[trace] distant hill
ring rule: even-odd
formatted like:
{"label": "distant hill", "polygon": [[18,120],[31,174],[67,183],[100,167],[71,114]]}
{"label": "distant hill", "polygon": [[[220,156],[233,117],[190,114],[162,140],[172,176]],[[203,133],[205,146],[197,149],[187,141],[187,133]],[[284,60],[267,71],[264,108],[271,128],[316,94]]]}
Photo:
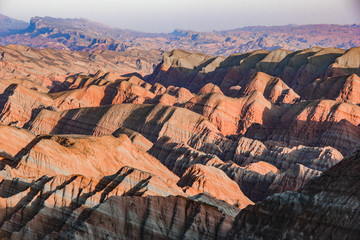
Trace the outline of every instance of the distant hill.
{"label": "distant hill", "polygon": [[9,31],[14,30],[19,30],[27,28],[29,25],[30,24],[23,21],[14,19],[13,19],[4,15],[3,16],[0,12],[0,36],[4,36],[10,33]]}
{"label": "distant hill", "polygon": [[157,49],[168,51],[174,49],[181,49],[194,52],[199,52],[212,55],[229,55],[235,53],[253,51],[259,49],[272,50],[280,48],[288,50],[295,50],[313,47],[313,46],[326,47],[350,48],[360,46],[360,25],[310,25],[260,26],[247,27],[229,30],[208,32],[200,32],[177,29],[171,33],[145,33],[111,27],[85,19],[66,19],[47,17],[34,17],[30,20],[30,24],[1,15],[0,45],[18,44],[41,48],[49,47],[60,50],[82,50],[86,51],[101,50],[107,50],[122,51],[134,49],[146,50]]}

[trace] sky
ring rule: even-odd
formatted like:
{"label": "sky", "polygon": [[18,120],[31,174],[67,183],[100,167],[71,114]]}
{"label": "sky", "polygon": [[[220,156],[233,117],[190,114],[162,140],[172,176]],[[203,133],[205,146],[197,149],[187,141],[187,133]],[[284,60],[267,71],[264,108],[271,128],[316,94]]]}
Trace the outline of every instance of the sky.
{"label": "sky", "polygon": [[128,1],[120,0],[0,0],[0,13],[16,19],[28,21],[34,16],[47,16],[65,18],[85,18],[119,28],[136,30],[146,32],[171,32],[175,29],[182,29],[200,31],[224,30],[247,26],[266,25],[311,24],[329,23],[334,24],[349,24],[360,23],[360,0],[132,0]]}

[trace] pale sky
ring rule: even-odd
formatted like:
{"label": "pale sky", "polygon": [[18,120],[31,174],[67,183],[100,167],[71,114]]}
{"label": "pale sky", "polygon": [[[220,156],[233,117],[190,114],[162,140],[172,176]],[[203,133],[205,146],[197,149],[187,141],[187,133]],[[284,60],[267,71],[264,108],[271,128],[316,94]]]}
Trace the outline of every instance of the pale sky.
{"label": "pale sky", "polygon": [[27,21],[34,16],[46,16],[66,18],[85,18],[119,28],[130,29],[147,32],[171,32],[177,28],[200,31],[223,30],[247,26],[262,25],[312,24],[326,23],[343,24],[360,23],[360,0],[132,0],[128,1],[120,0],[0,0],[0,13],[18,19]]}

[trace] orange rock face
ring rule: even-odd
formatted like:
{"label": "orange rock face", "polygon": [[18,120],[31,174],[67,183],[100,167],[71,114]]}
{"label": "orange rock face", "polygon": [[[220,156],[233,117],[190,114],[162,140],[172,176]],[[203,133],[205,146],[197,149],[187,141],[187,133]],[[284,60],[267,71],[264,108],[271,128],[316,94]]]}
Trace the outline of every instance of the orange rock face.
{"label": "orange rock face", "polygon": [[[125,74],[135,72],[145,75],[151,73],[153,65],[160,62],[162,51],[133,51],[118,53],[110,51],[101,51],[92,53],[64,51],[56,51],[50,48],[42,49],[41,50],[24,46],[16,45],[9,45],[7,46],[1,46],[2,57],[0,63],[0,75],[2,79],[18,79],[30,81],[49,89],[64,81],[69,76],[80,73],[89,74],[100,70],[107,72],[111,71],[117,74]],[[140,68],[135,63],[140,60],[144,65]]]}
{"label": "orange rock face", "polygon": [[193,111],[201,114],[208,118],[224,135],[228,135],[240,133],[244,133],[254,124],[258,124],[262,125],[266,128],[271,126],[278,117],[279,113],[278,107],[273,105],[268,101],[264,97],[259,91],[253,91],[248,96],[240,98],[230,98],[218,93],[212,93],[205,95],[201,95],[190,100],[185,106],[187,108]]}
{"label": "orange rock face", "polygon": [[262,93],[270,102],[275,103],[294,103],[301,97],[297,94],[282,81],[281,79],[272,77],[271,76],[261,72],[258,72],[251,78],[249,83],[244,86],[241,90],[243,95],[248,95],[254,91],[258,91]]}
{"label": "orange rock face", "polygon": [[268,163],[261,161],[260,162],[252,163],[244,167],[250,170],[261,174],[264,175],[270,172],[277,173],[278,171],[278,169],[274,166]]}
{"label": "orange rock face", "polygon": [[354,73],[350,75],[344,75],[337,77],[329,77],[322,80],[317,80],[309,87],[308,91],[305,95],[306,98],[313,99],[323,98],[330,99],[347,102],[355,104],[360,104],[359,93],[359,87],[360,77]]}
{"label": "orange rock face", "polygon": [[[331,146],[343,153],[347,153],[356,147],[359,138],[358,131],[358,126],[360,122],[360,110],[359,106],[347,103],[332,101],[334,100],[317,100],[315,101],[304,101],[292,106],[281,118],[273,132],[270,138],[274,140],[287,142],[291,145],[297,145],[301,144],[310,145]],[[351,129],[351,134],[342,135],[343,133]],[[343,128],[343,132],[338,130]]]}
{"label": "orange rock face", "polygon": [[224,172],[217,168],[200,164],[195,164],[186,171],[177,184],[184,189],[185,193],[191,195],[195,195],[199,193],[206,193],[211,195],[219,199],[227,202],[240,208],[245,208],[248,204],[253,204],[241,191],[238,185],[227,176]]}
{"label": "orange rock face", "polygon": [[[272,222],[269,214],[288,223],[291,215],[302,218],[302,210],[310,206],[316,216],[318,206],[322,215],[331,216],[330,222],[323,223],[326,229],[340,229],[331,221],[351,219],[334,210],[330,203],[334,201],[348,208],[352,200],[340,200],[344,194],[340,188],[334,194],[321,190],[325,197],[309,193],[320,179],[329,185],[336,177],[327,178],[329,169],[336,169],[343,164],[342,159],[356,150],[360,137],[360,113],[358,87],[358,47],[349,50],[315,47],[294,52],[281,49],[271,51],[261,50],[224,57],[213,56],[176,50],[164,54],[163,60],[149,76],[143,77],[138,73],[124,73],[115,62],[134,57],[150,59],[146,52],[117,53],[106,51],[92,53],[33,49],[21,46],[2,47],[5,57],[1,60],[0,81],[0,237],[6,239],[100,239],[105,237],[131,239],[187,239],[222,239],[255,236],[252,231],[267,229],[267,223],[275,229],[270,235],[284,237],[295,233],[291,225],[285,230]],[[96,47],[105,48],[101,40]],[[258,43],[269,44],[264,38]],[[39,66],[33,66],[35,60],[39,61]],[[318,222],[317,217],[308,222]]]}
{"label": "orange rock face", "polygon": [[219,87],[217,85],[210,83],[209,83],[205,85],[199,90],[198,95],[206,94],[211,93],[218,93],[223,94]]}

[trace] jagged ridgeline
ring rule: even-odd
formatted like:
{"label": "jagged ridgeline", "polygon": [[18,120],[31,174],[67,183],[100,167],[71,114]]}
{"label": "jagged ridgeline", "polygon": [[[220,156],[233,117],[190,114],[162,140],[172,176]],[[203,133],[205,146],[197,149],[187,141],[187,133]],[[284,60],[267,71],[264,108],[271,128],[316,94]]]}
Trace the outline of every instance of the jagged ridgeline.
{"label": "jagged ridgeline", "polygon": [[260,50],[224,57],[174,50],[169,52],[132,50],[121,52],[109,51],[75,52],[10,45],[1,47],[0,78],[0,237],[6,239],[285,239],[356,239],[359,235],[358,223],[359,219],[359,154],[357,147],[360,137],[360,100],[359,96],[360,48],[343,49],[314,47],[296,51],[282,50]]}
{"label": "jagged ridgeline", "polygon": [[185,49],[192,52],[200,52],[213,55],[228,55],[239,52],[248,52],[260,49],[271,50],[280,48],[292,50],[305,49],[313,46],[326,47],[352,48],[360,45],[360,24],[351,25],[319,24],[308,25],[264,26],[247,27],[221,31],[199,32],[177,29],[170,33],[148,33],[116,28],[82,18],[70,19],[46,17],[32,17],[29,23],[9,18],[0,14],[0,45],[17,44],[43,48],[49,47],[59,50],[85,51],[106,50],[121,51],[138,49],[145,50],[160,49],[166,51],[170,51],[174,49]]}

